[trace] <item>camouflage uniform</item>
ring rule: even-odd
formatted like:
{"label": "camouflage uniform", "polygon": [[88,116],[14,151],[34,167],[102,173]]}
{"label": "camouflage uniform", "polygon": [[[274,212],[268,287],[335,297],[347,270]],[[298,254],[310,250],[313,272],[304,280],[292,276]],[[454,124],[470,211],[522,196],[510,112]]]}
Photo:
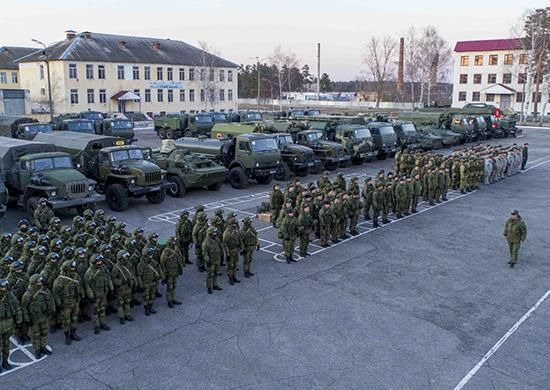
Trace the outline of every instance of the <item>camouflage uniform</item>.
{"label": "camouflage uniform", "polygon": [[70,345],[72,340],[76,341],[80,341],[80,337],[76,333],[76,329],[80,306],[80,300],[84,293],[79,275],[77,271],[77,262],[74,260],[67,260],[62,265],[60,274],[56,279],[53,285],[52,293],[58,310],[61,314],[62,325],[65,337],[65,344]]}
{"label": "camouflage uniform", "polygon": [[2,364],[2,368],[9,370],[11,367],[8,362],[8,360],[10,349],[10,343],[9,338],[15,333],[15,327],[22,323],[22,314],[19,302],[13,293],[9,292],[9,282],[5,279],[0,279],[0,337],[1,353],[3,361]]}
{"label": "camouflage uniform", "polygon": [[208,229],[208,225],[205,212],[198,215],[197,221],[194,225],[192,234],[193,242],[195,247],[196,261],[197,267],[200,272],[205,272],[205,262],[203,254],[203,247],[202,245],[206,237],[206,230]]}
{"label": "camouflage uniform", "polygon": [[222,290],[217,284],[217,279],[221,258],[223,253],[223,249],[217,238],[217,229],[214,226],[208,227],[206,237],[202,244],[202,252],[204,255],[204,259],[208,268],[207,279],[207,290],[210,295],[213,290]]}
{"label": "camouflage uniform", "polygon": [[176,225],[176,239],[184,260],[183,265],[188,264],[193,264],[189,259],[189,249],[192,243],[193,238],[192,236],[193,230],[193,226],[191,221],[189,220],[187,211],[183,211]]}
{"label": "camouflage uniform", "polygon": [[131,315],[131,304],[133,291],[137,283],[136,282],[135,269],[130,259],[131,256],[129,251],[125,250],[120,250],[117,254],[117,260],[111,272],[111,278],[113,282],[116,302],[117,302],[117,316],[121,324],[123,324],[127,321],[133,321],[133,317]]}
{"label": "camouflage uniform", "polygon": [[271,215],[271,221],[274,227],[276,227],[277,219],[280,213],[284,203],[284,195],[280,190],[278,184],[273,186],[273,190],[271,191],[269,199]]}
{"label": "camouflage uniform", "polygon": [[242,238],[243,251],[244,265],[243,263],[244,276],[248,278],[255,275],[251,272],[251,267],[253,256],[254,250],[259,250],[260,246],[257,232],[252,225],[250,218],[246,217],[243,220],[243,227],[240,232],[241,240]]}
{"label": "camouflage uniform", "polygon": [[[24,265],[21,261],[17,261],[12,264],[10,272],[7,279],[9,283],[10,290],[14,295],[17,299],[20,303],[25,292],[28,287],[29,281],[29,276],[24,270]],[[19,340],[20,344],[23,344],[30,339],[28,339],[28,327],[25,322],[21,322],[16,329],[16,335]]]}
{"label": "camouflage uniform", "polygon": [[48,232],[49,222],[55,216],[53,210],[48,206],[46,198],[40,198],[38,205],[34,212],[34,220],[35,224],[41,233]]}
{"label": "camouflage uniform", "polygon": [[183,257],[177,245],[174,237],[169,237],[166,248],[162,251],[160,261],[164,276],[163,284],[166,284],[166,298],[168,306],[171,308],[175,305],[179,305],[182,303],[177,300],[175,294],[178,276],[182,275],[184,266]]}
{"label": "camouflage uniform", "polygon": [[314,227],[314,220],[307,204],[302,209],[298,218],[298,227],[300,242],[300,256],[304,257],[311,256],[307,251],[309,244],[310,239],[310,235]]}
{"label": "camouflage uniform", "polygon": [[299,232],[298,227],[298,222],[295,217],[293,209],[287,209],[285,218],[279,229],[280,238],[282,239],[283,243],[283,247],[287,263],[293,262],[295,261],[292,257],[294,250],[295,241]]}
{"label": "camouflage uniform", "polygon": [[113,291],[113,284],[109,273],[103,262],[104,260],[103,256],[99,254],[94,254],[90,260],[90,265],[84,276],[85,282],[84,284],[87,297],[92,303],[93,313],[94,333],[98,334],[100,329],[107,330],[111,329],[105,323],[106,310],[107,306],[107,296],[110,291]]}
{"label": "camouflage uniform", "polygon": [[153,302],[155,298],[155,293],[159,282],[165,278],[164,274],[159,264],[155,261],[154,256],[155,248],[145,248],[145,254],[138,265],[136,274],[139,286],[143,289],[143,300],[145,312],[147,316],[151,314],[156,314],[156,311],[153,307]]}
{"label": "camouflage uniform", "polygon": [[38,274],[33,274],[29,280],[29,285],[22,299],[22,309],[23,321],[28,324],[31,330],[31,339],[36,358],[40,359],[43,354],[48,354],[52,353],[46,348],[48,336],[49,321],[55,312],[55,304],[53,298],[49,289],[43,285],[43,280],[42,276]]}
{"label": "camouflage uniform", "polygon": [[238,283],[239,281],[236,277],[236,271],[239,260],[239,255],[243,248],[240,233],[235,223],[235,219],[232,218],[230,223],[227,227],[223,233],[223,243],[227,257],[227,273],[229,280],[230,284]]}

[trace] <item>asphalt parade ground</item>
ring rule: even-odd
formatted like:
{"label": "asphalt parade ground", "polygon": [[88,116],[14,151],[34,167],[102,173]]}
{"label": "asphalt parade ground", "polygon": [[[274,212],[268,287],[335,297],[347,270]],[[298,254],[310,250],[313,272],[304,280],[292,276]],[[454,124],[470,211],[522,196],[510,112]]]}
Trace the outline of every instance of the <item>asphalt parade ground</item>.
{"label": "asphalt parade ground", "polygon": [[[79,325],[82,341],[64,346],[62,331],[49,336],[53,354],[36,362],[29,347],[12,344],[14,369],[0,373],[0,389],[142,389],[463,389],[541,389],[550,387],[550,330],[550,264],[548,253],[550,194],[550,129],[524,129],[524,138],[486,141],[493,144],[530,143],[530,159],[526,171],[465,195],[452,191],[447,202],[433,206],[422,203],[418,213],[372,230],[371,222],[360,219],[359,235],[324,249],[314,240],[310,248],[311,256],[289,265],[283,262],[281,244],[272,225],[253,219],[261,238],[261,250],[255,253],[252,278],[246,280],[239,271],[240,284],[230,286],[225,275],[218,278],[223,291],[207,296],[205,277],[194,265],[186,267],[179,281],[177,296],[184,304],[170,310],[162,297],[156,300],[157,314],[145,318],[142,307],[134,307],[134,322],[120,325],[112,314],[107,321],[112,330],[95,336],[90,322]],[[167,198],[161,205],[152,206],[142,199],[133,201],[130,210],[118,214],[98,205],[127,223],[130,231],[139,226],[166,237],[172,234],[180,212],[202,202],[210,212],[219,207],[242,218],[256,216],[256,207],[267,200],[270,186],[251,185],[248,189],[238,191],[225,184],[220,191],[192,190],[182,199]],[[515,269],[508,268],[508,249],[501,233],[512,209],[518,209],[529,229]],[[346,177],[373,175],[380,169],[393,170],[393,159],[343,169]],[[24,212],[9,209],[3,224],[4,230],[13,231]],[[159,145],[154,136],[138,134],[141,145]],[[302,180],[303,185],[317,178],[310,175]],[[73,215],[63,217],[67,224]]]}

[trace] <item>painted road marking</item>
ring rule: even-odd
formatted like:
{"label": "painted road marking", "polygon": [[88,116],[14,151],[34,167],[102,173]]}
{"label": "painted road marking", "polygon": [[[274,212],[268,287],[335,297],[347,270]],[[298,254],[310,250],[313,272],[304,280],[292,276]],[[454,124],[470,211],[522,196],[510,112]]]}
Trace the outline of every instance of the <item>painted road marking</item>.
{"label": "painted road marking", "polygon": [[[0,373],[0,377],[14,372],[18,370],[29,366],[45,359],[47,355],[42,356],[40,359],[36,359],[36,358],[32,352],[30,352],[29,348],[32,347],[32,344],[27,344],[23,345],[19,344],[15,338],[11,336],[10,341],[16,348],[11,348],[8,359],[8,364],[12,365],[12,369],[8,371],[4,370]],[[12,360],[13,356],[16,351],[20,351],[30,360],[21,362]]]}
{"label": "painted road marking", "polygon": [[455,387],[454,390],[461,390],[471,379],[488,360],[507,340],[534,312],[550,295],[550,289],[512,326],[504,335],[497,342],[468,373]]}

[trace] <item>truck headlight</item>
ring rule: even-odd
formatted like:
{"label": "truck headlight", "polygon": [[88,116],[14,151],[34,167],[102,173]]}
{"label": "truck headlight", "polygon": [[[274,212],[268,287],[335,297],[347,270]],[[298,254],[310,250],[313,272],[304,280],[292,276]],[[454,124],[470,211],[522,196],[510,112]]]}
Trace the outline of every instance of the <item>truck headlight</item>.
{"label": "truck headlight", "polygon": [[261,165],[258,163],[257,162],[255,166],[258,167]]}
{"label": "truck headlight", "polygon": [[77,169],[80,169],[81,168],[81,164],[79,163],[77,163],[76,166]]}
{"label": "truck headlight", "polygon": [[136,182],[137,181],[133,178],[130,180],[130,184],[135,184]]}
{"label": "truck headlight", "polygon": [[94,190],[94,185],[89,185],[88,187],[88,191],[90,191],[90,192]]}
{"label": "truck headlight", "polygon": [[57,194],[58,193],[54,190],[55,191],[51,191],[50,194],[51,197],[55,197]]}
{"label": "truck headlight", "polygon": [[277,160],[276,164],[279,164],[280,162],[281,161]]}

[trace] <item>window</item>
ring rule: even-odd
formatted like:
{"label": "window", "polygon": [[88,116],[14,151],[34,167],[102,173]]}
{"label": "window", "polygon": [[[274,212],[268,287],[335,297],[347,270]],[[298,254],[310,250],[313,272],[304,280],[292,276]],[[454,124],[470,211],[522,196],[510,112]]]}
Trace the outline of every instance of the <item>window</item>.
{"label": "window", "polygon": [[12,83],[17,84],[18,82],[18,73],[16,72],[11,72],[11,79]]}
{"label": "window", "polygon": [[504,64],[507,65],[512,65],[513,63],[513,54],[505,54],[504,57]]}
{"label": "window", "polygon": [[466,97],[467,93],[464,91],[460,91],[458,95],[458,100],[461,101],[466,101]]}
{"label": "window", "polygon": [[70,92],[70,103],[73,104],[78,104],[78,90],[76,89],[71,89]]}
{"label": "window", "polygon": [[475,102],[479,102],[480,100],[480,92],[473,92],[472,95],[472,101]]}
{"label": "window", "polygon": [[[137,96],[141,96],[140,94],[140,90],[138,89],[134,89],[133,91]],[[135,99],[134,101],[138,103],[141,100],[139,99]]]}
{"label": "window", "polygon": [[205,100],[205,93],[204,89],[201,89],[200,92],[200,99],[203,103]]}
{"label": "window", "polygon": [[173,91],[172,89],[168,89],[167,92],[167,100],[169,103],[173,102]]}
{"label": "window", "polygon": [[518,76],[518,84],[525,84],[527,79],[527,74],[525,73],[519,73]]}
{"label": "window", "polygon": [[180,89],[179,92],[179,98],[180,102],[185,102],[185,91],[184,89]]}
{"label": "window", "polygon": [[163,68],[161,67],[157,67],[157,80],[163,80]]}
{"label": "window", "polygon": [[491,65],[497,65],[498,63],[498,55],[489,55],[489,59],[488,64]]}
{"label": "window", "polygon": [[190,89],[189,92],[189,100],[190,102],[194,102],[195,100],[195,93],[194,89]]}
{"label": "window", "polygon": [[225,91],[224,89],[220,89],[219,92],[219,99],[220,101],[224,101],[225,99]]}
{"label": "window", "polygon": [[86,79],[93,79],[93,73],[94,69],[93,68],[93,64],[86,64]]}
{"label": "window", "polygon": [[72,79],[77,79],[77,69],[76,64],[69,64],[69,78]]}
{"label": "window", "polygon": [[473,77],[473,83],[476,84],[481,84],[482,80],[482,75],[480,74],[474,74]]}
{"label": "window", "polygon": [[98,79],[105,79],[105,66],[103,65],[98,65]]}
{"label": "window", "polygon": [[225,73],[223,69],[220,69],[219,72],[219,80],[220,82],[224,82],[225,80]]}
{"label": "window", "polygon": [[135,80],[139,80],[140,76],[139,75],[139,67],[137,66],[133,66],[133,79]]}
{"label": "window", "polygon": [[537,92],[539,93],[533,92],[532,97],[532,102],[535,103],[540,103],[542,98],[542,92]]}
{"label": "window", "polygon": [[206,71],[203,67],[203,69],[200,69],[200,81],[204,81],[205,79]]}
{"label": "window", "polygon": [[460,61],[460,65],[463,66],[469,66],[469,56],[461,56]]}
{"label": "window", "polygon": [[228,89],[228,101],[232,101],[233,99],[233,93],[232,89]]}
{"label": "window", "polygon": [[493,102],[495,97],[495,95],[493,94],[486,94],[486,101],[489,102]]}
{"label": "window", "polygon": [[151,78],[151,70],[150,66],[145,66],[144,69],[144,79],[146,80],[150,80]]}
{"label": "window", "polygon": [[483,55],[476,55],[474,58],[474,65],[478,66],[482,66],[483,64]]}
{"label": "window", "polygon": [[124,66],[122,65],[118,65],[117,68],[117,78],[120,80],[124,80]]}
{"label": "window", "polygon": [[179,68],[179,80],[181,81],[185,80],[185,69],[183,68]]}
{"label": "window", "polygon": [[45,88],[41,88],[40,91],[41,95],[44,96],[46,95],[46,90]]}
{"label": "window", "polygon": [[99,103],[106,103],[106,90],[104,89],[100,89],[99,92]]}
{"label": "window", "polygon": [[216,98],[215,94],[215,90],[212,88],[208,90],[208,100],[212,102],[214,102]]}
{"label": "window", "polygon": [[194,76],[194,70],[195,69],[191,68],[189,70],[189,79],[190,81],[194,81],[195,77]]}
{"label": "window", "polygon": [[87,100],[88,104],[93,104],[94,102],[94,89],[87,89]]}
{"label": "window", "polygon": [[167,80],[173,80],[173,68],[169,67],[168,69],[167,67]]}
{"label": "window", "polygon": [[44,65],[40,65],[39,68],[39,74],[40,80],[43,80],[44,78]]}
{"label": "window", "polygon": [[215,77],[215,72],[213,68],[212,67],[209,71],[209,81],[214,81]]}
{"label": "window", "polygon": [[6,84],[7,82],[7,73],[5,72],[0,72],[0,83],[2,84]]}
{"label": "window", "polygon": [[159,102],[163,102],[163,89],[158,89],[157,92],[157,101]]}
{"label": "window", "polygon": [[232,70],[228,70],[227,74],[227,78],[228,82],[232,82],[233,80],[233,72]]}
{"label": "window", "polygon": [[459,83],[462,84],[467,84],[468,82],[468,75],[466,74],[460,74],[459,79]]}
{"label": "window", "polygon": [[510,84],[512,81],[512,74],[510,73],[504,73],[503,76],[503,84]]}
{"label": "window", "polygon": [[521,92],[516,92],[516,102],[518,103],[522,103],[524,100],[524,94]]}
{"label": "window", "polygon": [[527,65],[528,63],[528,54],[524,53],[519,55],[519,64],[523,65]]}
{"label": "window", "polygon": [[496,83],[496,74],[488,74],[488,83],[492,83],[492,84]]}
{"label": "window", "polygon": [[145,102],[151,102],[151,90],[149,89],[145,89]]}

